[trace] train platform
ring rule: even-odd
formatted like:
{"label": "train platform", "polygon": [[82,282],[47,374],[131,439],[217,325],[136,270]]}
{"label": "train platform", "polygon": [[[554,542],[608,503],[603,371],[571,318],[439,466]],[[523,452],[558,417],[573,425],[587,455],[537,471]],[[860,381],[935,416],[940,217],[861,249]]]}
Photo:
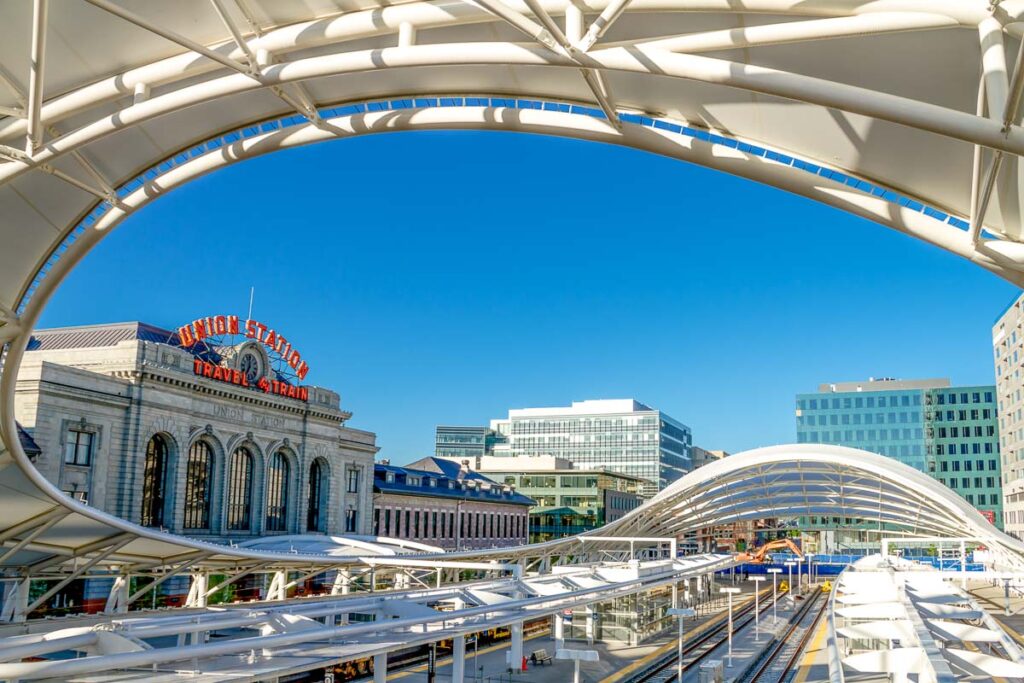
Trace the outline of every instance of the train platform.
{"label": "train platform", "polygon": [[[675,626],[660,635],[637,646],[615,643],[596,642],[591,645],[582,640],[567,640],[563,646],[568,649],[598,651],[599,661],[581,663],[581,682],[586,683],[627,683],[676,650]],[[474,655],[472,646],[467,647],[465,681],[477,683],[566,683],[573,679],[574,662],[566,660],[556,660],[546,665],[528,665],[527,671],[509,671],[507,656],[509,645],[507,641],[480,648]],[[746,666],[769,639],[772,626],[771,591],[770,587],[761,596],[761,631],[758,641],[754,641],[753,625],[734,635],[733,652],[733,667],[726,669],[726,680]],[[720,599],[715,602],[703,605],[697,618],[686,621],[686,643],[722,626],[727,620],[726,600]],[[428,683],[426,665],[419,665],[389,673],[387,680],[405,683]],[[526,637],[523,650],[527,657],[535,650],[544,649],[553,656],[555,652],[555,641],[548,631]],[[734,614],[753,602],[754,582],[739,582],[742,593],[734,597]],[[440,657],[436,667],[435,683],[449,683],[451,679],[451,657]],[[788,598],[780,595],[778,602],[779,628],[783,628],[791,613]],[[697,668],[693,667],[685,677],[685,681],[695,683],[697,679]],[[720,654],[716,652],[709,657],[726,659],[724,645]]]}
{"label": "train platform", "polygon": [[1024,596],[1012,589],[1007,599],[1005,588],[1001,583],[994,585],[991,581],[977,580],[969,580],[968,585],[968,591],[977,600],[980,605],[991,613],[1001,624],[1006,631],[1019,645],[1024,646],[1024,600]]}

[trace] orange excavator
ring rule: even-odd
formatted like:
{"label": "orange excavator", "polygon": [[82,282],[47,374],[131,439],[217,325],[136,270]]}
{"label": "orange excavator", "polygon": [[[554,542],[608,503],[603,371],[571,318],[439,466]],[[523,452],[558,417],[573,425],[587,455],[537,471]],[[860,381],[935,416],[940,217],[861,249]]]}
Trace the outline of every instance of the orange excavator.
{"label": "orange excavator", "polygon": [[761,564],[770,560],[769,552],[775,550],[788,549],[802,559],[804,556],[800,549],[795,543],[788,539],[779,539],[768,542],[757,548],[751,552],[741,552],[736,554],[736,561],[740,563]]}

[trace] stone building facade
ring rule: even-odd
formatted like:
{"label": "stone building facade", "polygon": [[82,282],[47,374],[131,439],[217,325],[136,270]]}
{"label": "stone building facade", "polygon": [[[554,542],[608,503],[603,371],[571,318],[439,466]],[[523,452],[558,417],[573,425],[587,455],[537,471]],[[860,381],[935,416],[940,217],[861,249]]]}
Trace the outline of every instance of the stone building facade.
{"label": "stone building facade", "polygon": [[312,385],[299,391],[273,368],[273,358],[258,340],[244,340],[211,356],[208,346],[180,347],[177,333],[140,322],[37,331],[28,348],[16,386],[16,417],[41,450],[34,463],[59,489],[100,509],[139,524],[215,542],[241,541],[276,534],[315,533],[370,533],[375,434],[346,426],[351,414],[341,409],[339,393]]}
{"label": "stone building facade", "polygon": [[376,465],[373,485],[374,531],[375,535],[415,540],[451,550],[464,550],[521,545],[527,543],[529,527],[529,509],[535,503],[532,499],[516,492],[513,487],[501,484],[449,461],[438,458],[426,458],[403,468],[385,464]]}

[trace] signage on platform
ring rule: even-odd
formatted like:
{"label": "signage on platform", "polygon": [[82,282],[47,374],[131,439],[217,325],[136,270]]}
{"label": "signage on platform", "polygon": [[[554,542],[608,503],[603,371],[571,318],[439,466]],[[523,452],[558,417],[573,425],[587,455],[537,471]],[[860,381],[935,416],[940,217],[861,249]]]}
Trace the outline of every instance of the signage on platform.
{"label": "signage on platform", "polygon": [[256,340],[279,355],[292,369],[299,380],[305,379],[309,369],[307,364],[298,352],[285,337],[262,323],[252,319],[245,320],[243,327],[238,315],[217,315],[196,320],[178,329],[179,340],[182,346],[189,347],[207,338],[222,335],[236,335],[243,334],[247,338]]}

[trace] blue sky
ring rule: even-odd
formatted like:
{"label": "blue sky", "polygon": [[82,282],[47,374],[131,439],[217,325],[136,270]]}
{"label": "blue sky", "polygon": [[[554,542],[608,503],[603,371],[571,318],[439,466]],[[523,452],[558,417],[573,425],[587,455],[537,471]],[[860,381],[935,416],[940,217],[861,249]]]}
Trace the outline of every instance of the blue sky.
{"label": "blue sky", "polygon": [[338,390],[355,427],[376,431],[383,456],[402,463],[431,453],[435,424],[482,424],[514,407],[561,405],[580,399],[635,397],[689,424],[698,445],[732,451],[795,440],[793,394],[813,390],[820,383],[878,376],[917,377],[949,376],[956,383],[992,383],[990,327],[1018,288],[934,247],[789,194],[687,164],[610,146],[509,133],[423,132],[375,136],[277,153],[208,176],[163,198],[126,221],[69,277],[42,317],[42,327],[138,319],[172,328],[203,315],[246,312],[250,284],[256,287],[254,317],[276,326],[301,350],[312,368],[306,381]]}

